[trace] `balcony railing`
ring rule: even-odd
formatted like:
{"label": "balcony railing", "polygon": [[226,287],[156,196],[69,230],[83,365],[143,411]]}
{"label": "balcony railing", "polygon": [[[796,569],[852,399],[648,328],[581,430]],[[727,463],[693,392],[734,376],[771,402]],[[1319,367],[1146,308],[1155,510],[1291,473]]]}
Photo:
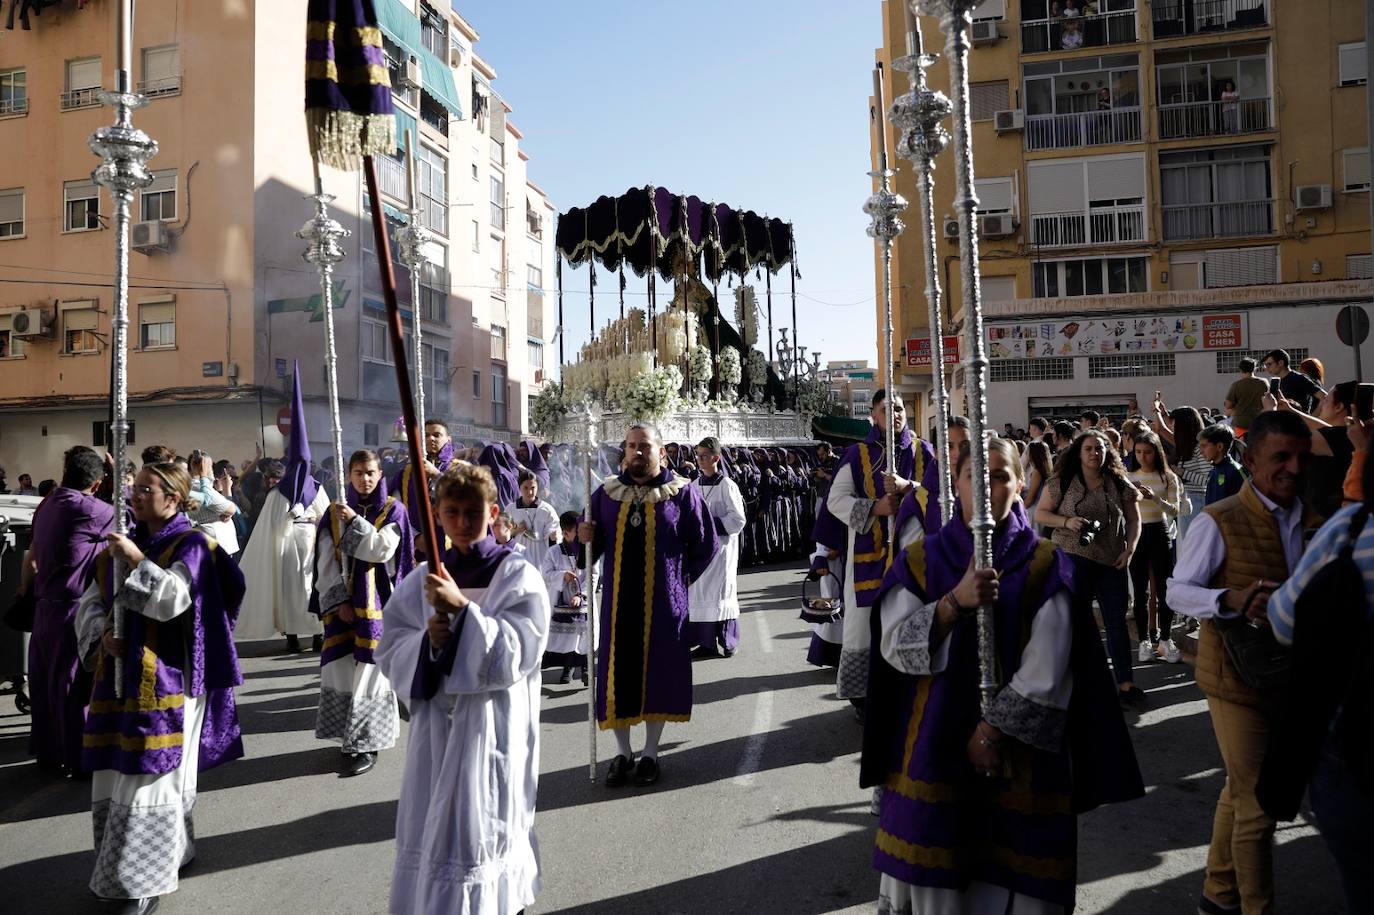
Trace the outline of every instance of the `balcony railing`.
{"label": "balcony railing", "polygon": [[28,109],[28,102],[27,98],[16,98],[0,100],[0,116],[15,115],[27,113]]}
{"label": "balcony railing", "polygon": [[527,333],[530,338],[544,341],[544,295],[541,290],[529,289],[527,293]]}
{"label": "balcony railing", "polygon": [[1164,239],[1168,241],[1272,235],[1274,231],[1274,199],[1202,204],[1168,205],[1162,206]]}
{"label": "balcony railing", "polygon": [[60,110],[70,110],[80,108],[98,106],[100,103],[97,95],[102,91],[100,87],[88,87],[90,88],[73,89],[62,93],[60,97]]}
{"label": "balcony railing", "polygon": [[1022,22],[1022,53],[1029,53],[1098,47],[1137,41],[1136,11],[1132,9],[1084,16],[1049,18]]}
{"label": "balcony railing", "polygon": [[1259,97],[1228,101],[1209,101],[1158,105],[1161,140],[1248,134],[1272,129],[1270,97]]}
{"label": "balcony railing", "polygon": [[1268,0],[1154,0],[1152,6],[1153,34],[1156,39],[1210,32],[1263,27],[1268,24]]}
{"label": "balcony railing", "polygon": [[1025,119],[1025,141],[1027,150],[1066,148],[1109,144],[1141,142],[1141,108],[1133,106],[1113,108],[1109,110],[1043,115],[1027,115]]}
{"label": "balcony railing", "polygon": [[399,201],[406,202],[408,198],[406,168],[402,163],[388,155],[373,157],[378,167],[378,178],[383,194]]}
{"label": "balcony railing", "polygon": [[1034,214],[1031,218],[1031,232],[1032,244],[1052,248],[1143,243],[1146,239],[1146,221],[1144,204],[1095,208],[1085,211]]}
{"label": "balcony railing", "polygon": [[150,98],[164,96],[180,94],[182,87],[182,78],[179,74],[156,79],[142,80],[138,82],[138,92]]}
{"label": "balcony railing", "polygon": [[501,333],[498,335],[497,328],[493,327],[490,343],[490,358],[503,361],[506,361],[506,340],[504,334],[504,328],[500,329]]}

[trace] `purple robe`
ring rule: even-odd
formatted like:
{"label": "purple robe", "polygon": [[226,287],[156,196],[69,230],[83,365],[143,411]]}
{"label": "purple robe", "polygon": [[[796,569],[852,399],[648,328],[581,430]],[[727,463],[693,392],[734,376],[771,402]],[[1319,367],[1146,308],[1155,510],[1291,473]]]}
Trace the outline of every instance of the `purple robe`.
{"label": "purple robe", "polygon": [[521,446],[527,450],[528,455],[522,466],[534,474],[538,482],[540,495],[545,495],[549,493],[550,485],[550,472],[548,464],[541,451],[533,440],[525,440]]}
{"label": "purple robe", "polygon": [[919,450],[915,470],[920,476],[919,485],[908,492],[904,498],[897,514],[894,530],[900,532],[909,519],[918,518],[924,532],[928,536],[938,531],[943,524],[939,504],[939,485],[938,481],[939,467],[934,448],[927,441],[918,439]]}
{"label": "purple robe", "polygon": [[[893,562],[893,517],[882,517],[865,532],[855,532],[853,545],[854,559],[854,587],[856,603],[860,606],[871,606],[875,600],[885,574]],[[879,500],[885,495],[884,474],[884,432],[873,425],[865,442],[852,445],[847,449],[835,476],[852,471],[857,493],[870,500]],[[916,440],[909,430],[904,428],[894,444],[897,450],[896,473],[907,480],[917,475],[917,456],[924,453],[916,447]]]}
{"label": "purple robe", "polygon": [[[85,729],[83,766],[88,770],[112,769],[127,775],[161,775],[175,770],[181,764],[184,697],[205,697],[205,716],[200,738],[198,770],[204,771],[244,755],[232,688],[243,683],[232,635],[244,593],[244,580],[235,562],[206,536],[194,530],[184,514],[179,514],[154,537],[139,523],[130,537],[148,559],[167,570],[180,561],[188,570],[191,605],[175,619],[162,623],[132,612],[126,614],[124,680],[124,701],[114,698],[114,664],[102,655],[96,670],[95,683]],[[105,608],[113,607],[112,556],[105,550],[94,561]]]}
{"label": "purple robe", "polygon": [[637,505],[631,497],[636,484],[625,474],[606,479],[592,495],[588,518],[596,524],[592,558],[603,560],[596,689],[597,718],[601,729],[621,728],[647,721],[689,721],[692,703],[691,655],[686,633],[689,612],[689,585],[705,571],[719,546],[714,524],[699,490],[666,470],[639,487],[647,496]]}
{"label": "purple robe", "polygon": [[33,517],[32,555],[38,571],[32,587],[36,602],[33,631],[29,646],[28,666],[32,713],[29,749],[40,765],[63,766],[72,771],[81,771],[83,730],[92,684],[91,676],[80,664],[74,624],[79,601],[95,576],[94,559],[105,545],[104,537],[112,530],[114,509],[109,503],[73,489],[58,486],[39,506]]}
{"label": "purple robe", "polygon": [[513,449],[508,443],[494,443],[484,447],[477,462],[489,470],[497,487],[499,505],[503,507],[515,503],[520,497],[518,478],[520,466]]}
{"label": "purple robe", "polygon": [[[351,568],[351,591],[349,601],[355,611],[355,622],[346,623],[332,607],[318,607],[323,614],[324,630],[320,664],[322,668],[334,661],[351,654],[358,663],[374,664],[373,653],[383,633],[382,610],[394,587],[414,566],[414,542],[406,508],[399,500],[388,495],[386,483],[383,478],[366,500],[350,485],[347,491],[348,504],[365,520],[379,530],[394,522],[402,535],[394,556],[396,575],[390,575],[386,564],[363,562],[351,556],[339,562],[344,575]],[[343,530],[332,507],[320,523],[319,532],[330,531],[331,542],[327,548],[317,537],[317,548],[336,549]]]}
{"label": "purple robe", "polygon": [[[957,620],[950,632],[946,669],[932,675],[912,676],[895,670],[875,652],[868,691],[869,703],[861,765],[861,785],[884,784],[874,862],[877,870],[910,885],[962,890],[977,880],[1073,909],[1076,874],[1076,814],[1100,804],[1142,796],[1143,788],[1128,734],[1116,703],[1096,626],[1088,617],[1074,618],[1070,662],[1074,685],[1059,749],[1053,752],[1006,738],[1005,755],[1017,772],[1012,779],[978,777],[967,757],[967,743],[980,719],[976,625],[972,618]],[[1037,536],[1019,502],[994,535],[994,566],[1001,572],[994,627],[1000,681],[1009,684],[1020,663],[1035,615],[1052,596],[1071,587],[1071,567],[1063,553]],[[953,590],[967,570],[973,548],[973,538],[957,509],[950,524],[904,551],[885,580],[873,618],[876,645],[881,603],[886,595],[904,587],[925,604]]]}

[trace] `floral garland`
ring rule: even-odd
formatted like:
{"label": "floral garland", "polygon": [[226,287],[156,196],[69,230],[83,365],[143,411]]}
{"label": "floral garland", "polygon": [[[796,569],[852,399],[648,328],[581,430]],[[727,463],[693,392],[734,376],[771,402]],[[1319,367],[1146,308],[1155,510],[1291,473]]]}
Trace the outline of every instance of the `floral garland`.
{"label": "floral garland", "polygon": [[563,384],[554,382],[545,386],[533,399],[530,406],[530,424],[533,431],[547,440],[555,440],[561,436],[563,424],[571,408],[571,403],[566,396]]}
{"label": "floral garland", "polygon": [[761,387],[765,384],[767,376],[766,367],[766,362],[761,352],[751,349],[747,355],[746,366],[749,383],[752,387]]}
{"label": "floral garland", "polygon": [[718,357],[719,377],[723,386],[731,387],[738,386],[742,380],[742,369],[740,353],[738,349],[732,346],[724,346]]}
{"label": "floral garland", "polygon": [[758,331],[756,298],[752,286],[742,285],[735,290],[735,318],[742,339],[746,347],[752,347],[757,343]]}

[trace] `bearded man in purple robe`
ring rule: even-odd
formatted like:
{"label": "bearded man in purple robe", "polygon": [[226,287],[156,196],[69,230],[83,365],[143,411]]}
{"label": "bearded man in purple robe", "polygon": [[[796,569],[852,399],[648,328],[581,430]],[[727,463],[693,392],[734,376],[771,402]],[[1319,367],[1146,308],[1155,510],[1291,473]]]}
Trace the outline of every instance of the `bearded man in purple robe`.
{"label": "bearded man in purple robe", "polygon": [[631,725],[646,724],[646,742],[632,773],[637,785],[651,785],[659,779],[658,744],[666,721],[689,721],[692,702],[691,659],[688,629],[690,584],[704,573],[719,547],[715,526],[700,491],[662,465],[665,455],[659,431],[651,424],[641,422],[628,429],[620,473],[606,478],[592,496],[585,520],[578,526],[579,541],[593,546],[593,558],[603,562],[596,684],[596,710],[600,728],[614,731],[618,752],[606,774],[607,787],[622,787],[630,777],[633,757],[630,740]]}

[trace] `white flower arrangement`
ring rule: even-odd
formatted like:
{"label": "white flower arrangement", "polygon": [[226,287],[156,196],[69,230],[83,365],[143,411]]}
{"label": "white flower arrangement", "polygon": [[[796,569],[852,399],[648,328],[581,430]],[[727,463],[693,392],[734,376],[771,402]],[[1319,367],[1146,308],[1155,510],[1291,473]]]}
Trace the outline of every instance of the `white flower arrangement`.
{"label": "white flower arrangement", "polygon": [[746,357],[746,368],[748,380],[751,387],[761,387],[766,383],[767,373],[767,366],[765,358],[760,351],[751,349]]}
{"label": "white flower arrangement", "polygon": [[740,353],[738,349],[732,346],[724,346],[718,357],[719,377],[723,386],[730,387],[738,386],[742,380],[742,367]]}
{"label": "white flower arrangement", "polygon": [[756,297],[752,286],[743,285],[735,289],[735,313],[736,321],[742,340],[747,347],[753,347],[757,342],[758,335],[757,310]]}
{"label": "white flower arrangement", "polygon": [[669,365],[639,375],[633,379],[618,386],[616,391],[618,404],[632,419],[654,421],[663,417],[674,410],[678,401],[678,395],[682,382],[681,372],[675,366]]}
{"label": "white flower arrangement", "polygon": [[709,386],[714,376],[713,359],[709,347],[702,345],[697,345],[692,350],[689,361],[690,375],[693,386]]}
{"label": "white flower arrangement", "polygon": [[533,398],[530,408],[530,424],[533,431],[547,440],[555,440],[561,436],[563,425],[570,410],[571,403],[565,395],[564,386],[556,381],[547,385]]}
{"label": "white flower arrangement", "polygon": [[821,415],[825,413],[829,404],[829,389],[827,384],[817,379],[802,379],[797,386],[795,405],[797,412],[810,416]]}

